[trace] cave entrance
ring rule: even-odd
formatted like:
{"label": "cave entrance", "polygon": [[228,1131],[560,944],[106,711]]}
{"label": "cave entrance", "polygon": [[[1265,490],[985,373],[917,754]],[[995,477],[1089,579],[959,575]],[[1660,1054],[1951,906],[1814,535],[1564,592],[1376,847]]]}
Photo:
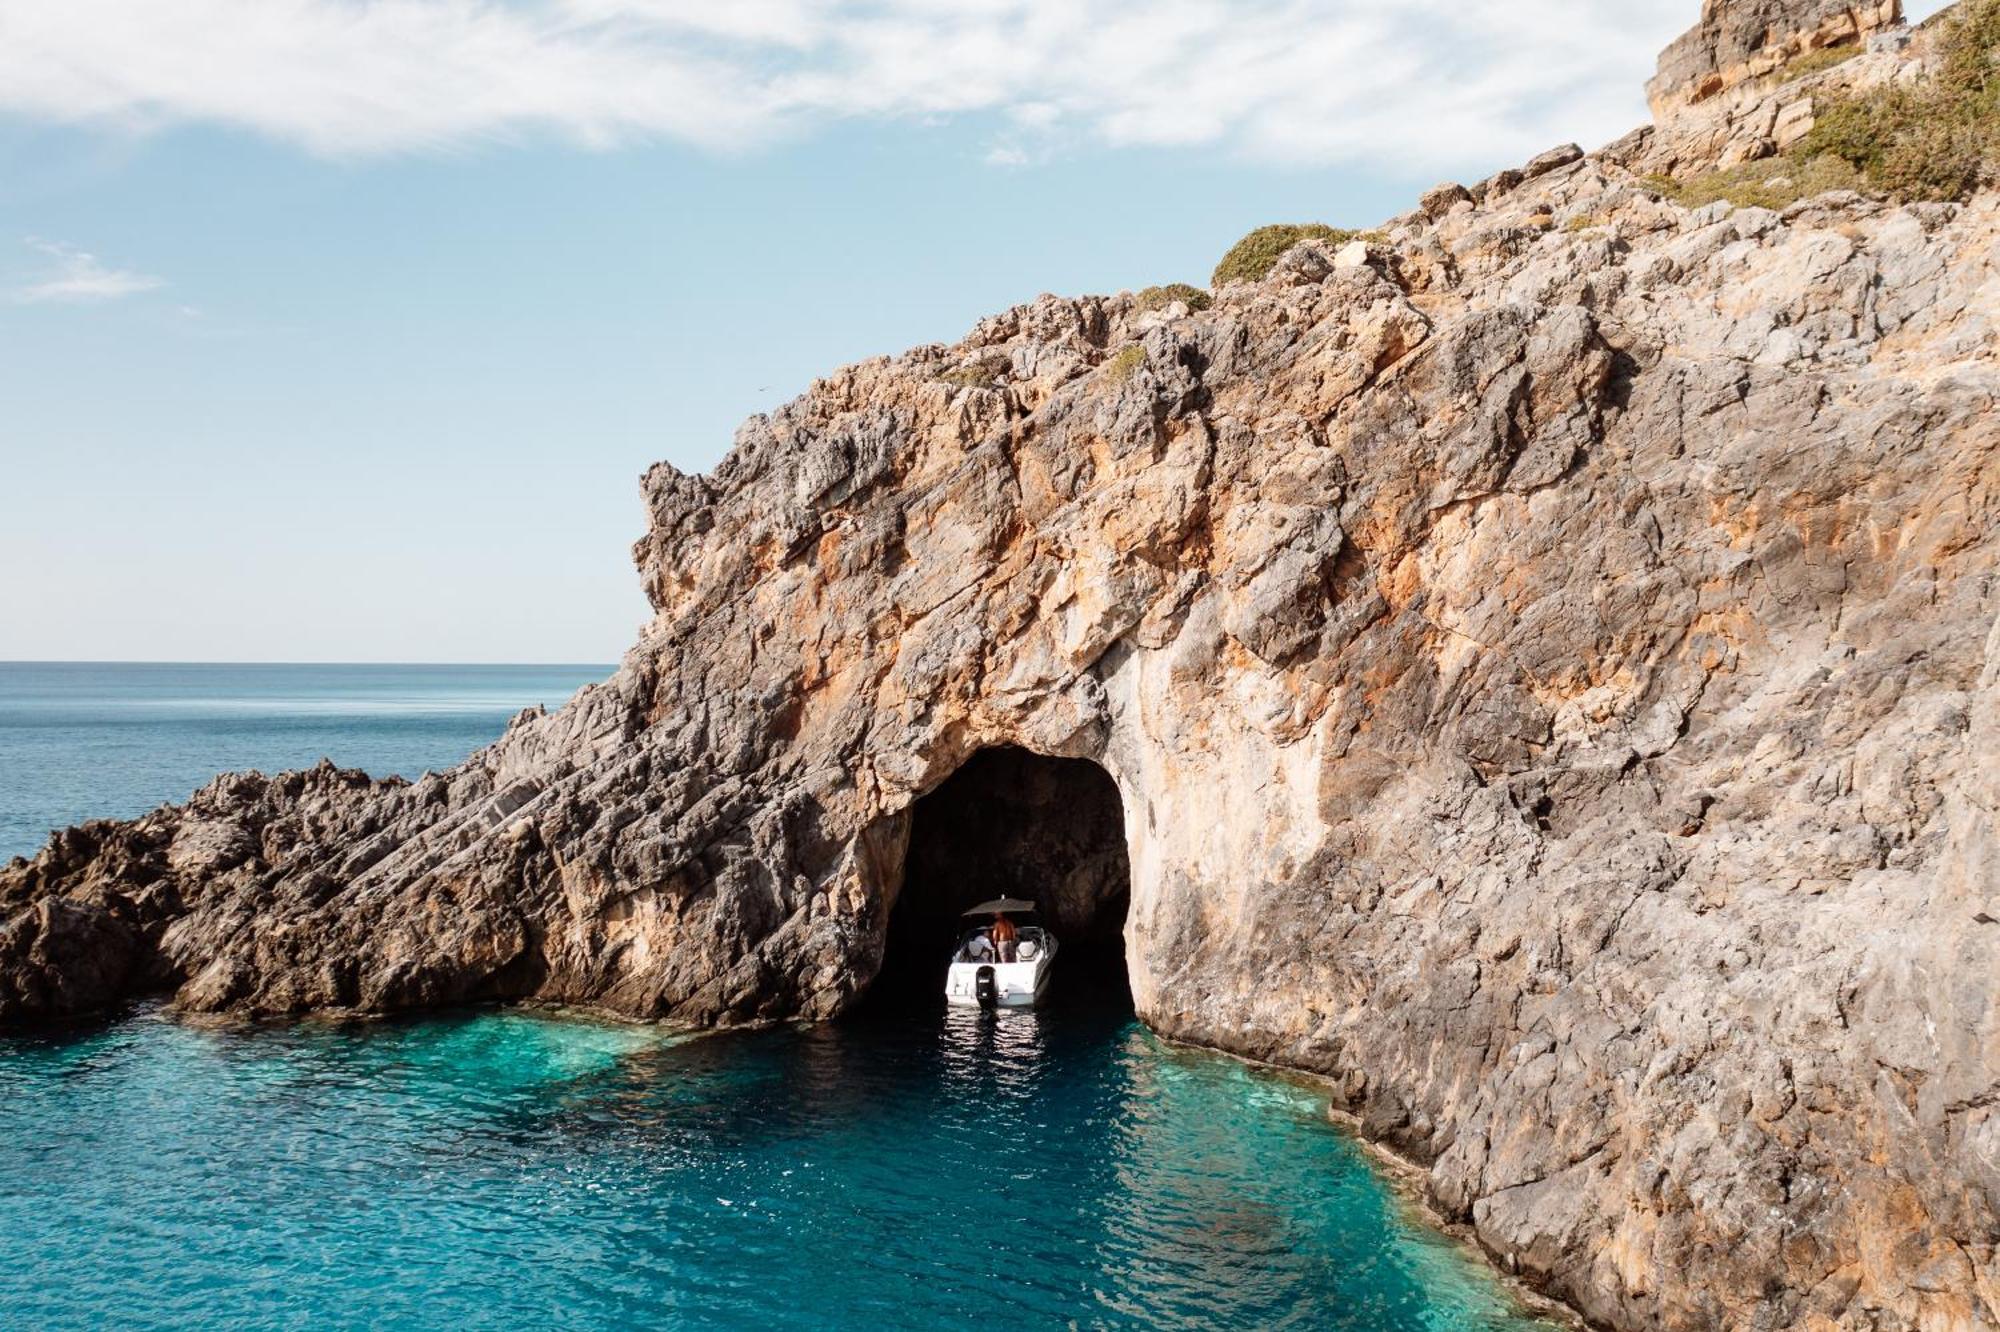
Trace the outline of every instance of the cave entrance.
{"label": "cave entrance", "polygon": [[967,924],[961,913],[982,901],[1009,895],[1038,903],[1038,919],[1057,936],[1060,946],[1046,1003],[1131,1006],[1124,947],[1124,929],[1130,901],[1130,875],[1119,792],[1108,772],[1090,760],[1047,757],[1014,747],[984,749],[913,806],[903,880],[888,921],[884,962],[872,996],[904,1005],[940,1005],[950,949]]}

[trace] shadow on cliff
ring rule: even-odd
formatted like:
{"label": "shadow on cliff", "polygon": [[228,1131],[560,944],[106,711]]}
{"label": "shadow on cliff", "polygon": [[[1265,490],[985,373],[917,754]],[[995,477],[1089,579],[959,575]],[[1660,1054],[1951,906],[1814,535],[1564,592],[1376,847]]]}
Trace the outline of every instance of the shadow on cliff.
{"label": "shadow on cliff", "polygon": [[890,915],[883,968],[857,1012],[875,1017],[899,1011],[932,1011],[940,1006],[950,950],[966,924],[963,910],[1003,894],[1037,901],[1041,919],[1062,942],[1048,1004],[1131,1008],[1122,935],[1130,900],[1130,877],[1119,792],[1108,772],[1089,760],[1046,757],[1009,747],[983,750],[914,806],[903,882]]}

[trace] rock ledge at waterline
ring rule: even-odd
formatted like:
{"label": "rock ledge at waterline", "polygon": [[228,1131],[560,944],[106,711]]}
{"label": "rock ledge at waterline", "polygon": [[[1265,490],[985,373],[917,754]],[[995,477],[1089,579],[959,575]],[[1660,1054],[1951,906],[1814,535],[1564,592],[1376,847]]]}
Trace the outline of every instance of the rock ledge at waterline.
{"label": "rock ledge at waterline", "polygon": [[1359,245],[1298,244],[1262,281],[1218,290],[1211,309],[1049,297],[983,321],[965,341],[844,368],[743,433],[711,477],[653,468],[637,563],[657,613],[615,677],[551,716],[532,711],[460,768],[407,785],[334,770],[221,777],[180,808],[68,830],[0,874],[0,1019],[33,1022],[162,991],[187,1011],[386,1010],[529,996],[702,1023],[837,1014],[877,973],[915,800],[988,745],[1096,760],[1118,784],[1133,881],[1125,944],[1139,1013],[1168,1035],[1324,1074],[1370,1133],[1426,1167],[1430,1193],[1511,1269],[1615,1328],[1992,1328],[2000,1318],[2000,852],[1999,197],[1899,206],[1834,194],[1776,212],[1669,203],[1640,174],[1759,134],[1707,103],[1596,154],[1560,149],[1472,189],[1445,188]]}

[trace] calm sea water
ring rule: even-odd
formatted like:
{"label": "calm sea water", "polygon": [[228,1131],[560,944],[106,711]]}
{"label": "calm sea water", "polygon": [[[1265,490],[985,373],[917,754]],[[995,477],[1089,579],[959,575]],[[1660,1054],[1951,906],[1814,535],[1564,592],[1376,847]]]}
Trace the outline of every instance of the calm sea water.
{"label": "calm sea water", "polygon": [[259,665],[0,662],[0,860],[36,851],[52,829],[96,817],[133,817],[166,802],[180,802],[219,772],[257,769],[269,773],[311,766],[323,757],[382,776],[446,769],[501,735],[513,713],[538,702],[556,708],[584,684],[608,678],[612,666]]}
{"label": "calm sea water", "polygon": [[[1160,1043],[1103,996],[1073,995],[1038,1013],[955,1014],[932,1002],[884,1006],[839,1025],[699,1037],[540,1011],[466,1011],[401,1022],[240,1027],[185,1024],[150,1008],[54,1033],[0,1036],[0,1328],[939,1328],[1546,1329],[1517,1310],[1483,1265],[1409,1215],[1308,1085]],[[191,787],[219,765],[292,766],[329,751],[338,761],[408,772],[439,766],[492,736],[509,713],[602,672],[492,669],[386,668],[97,668],[29,685],[15,667],[0,724],[5,800],[53,788],[31,823],[134,810]]]}

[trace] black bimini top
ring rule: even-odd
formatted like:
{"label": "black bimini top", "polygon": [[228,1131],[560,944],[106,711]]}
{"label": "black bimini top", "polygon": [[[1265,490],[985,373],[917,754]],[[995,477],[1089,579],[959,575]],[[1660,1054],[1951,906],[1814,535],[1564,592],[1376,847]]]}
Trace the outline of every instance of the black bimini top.
{"label": "black bimini top", "polygon": [[1007,897],[1000,897],[980,904],[964,912],[965,917],[1008,915],[1020,915],[1034,912],[1036,908],[1032,901]]}

